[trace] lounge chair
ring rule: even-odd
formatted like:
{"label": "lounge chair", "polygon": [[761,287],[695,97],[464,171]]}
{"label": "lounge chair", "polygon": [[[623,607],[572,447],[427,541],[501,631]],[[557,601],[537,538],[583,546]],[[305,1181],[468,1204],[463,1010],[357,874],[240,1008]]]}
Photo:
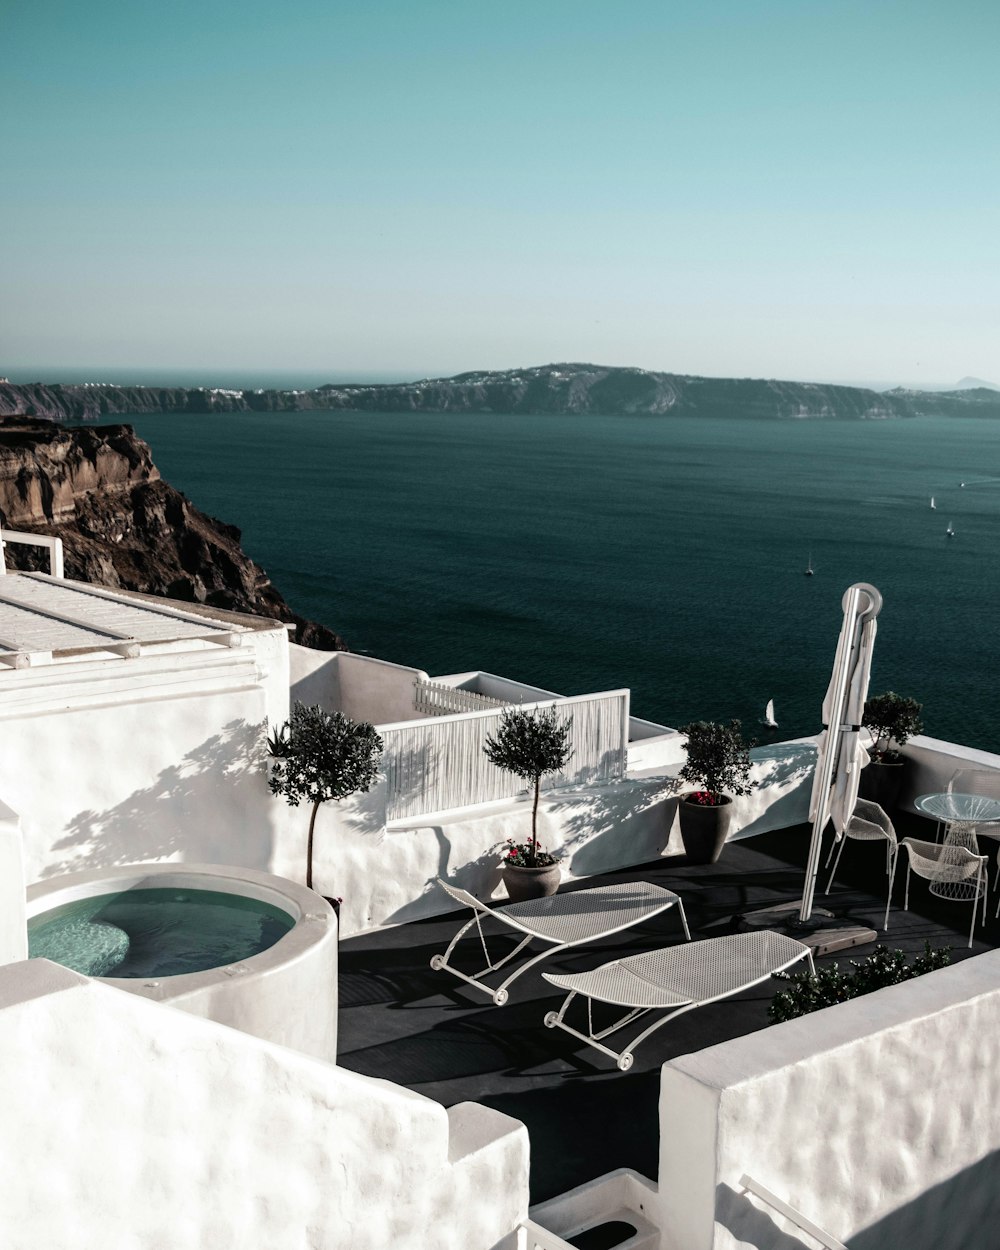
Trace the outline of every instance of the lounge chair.
{"label": "lounge chair", "polygon": [[[618,1069],[626,1071],[632,1066],[634,1049],[663,1024],[682,1013],[732,995],[768,979],[803,958],[808,958],[811,971],[815,971],[810,947],[792,938],[770,930],[758,930],[662,949],[609,962],[589,972],[565,975],[542,973],[548,982],[569,992],[559,1011],[547,1013],[543,1021],[548,1028],[558,1027],[617,1061]],[[602,1044],[603,1038],[656,1009],[670,1012],[642,1030],[624,1050],[618,1052]],[[631,1009],[623,1016],[599,1032],[594,1032],[592,1005],[595,1001]],[[566,1011],[577,994],[587,997],[588,1033],[580,1032],[564,1022]]]}
{"label": "lounge chair", "polygon": [[[676,893],[657,885],[641,881],[573,891],[492,909],[469,893],[438,879],[438,884],[456,901],[472,908],[474,917],[460,929],[443,954],[435,954],[430,961],[431,968],[449,973],[491,997],[496,1006],[503,1006],[508,1001],[510,984],[538,962],[554,954],[581,944],[608,937],[624,929],[649,920],[676,904],[688,942],[690,935],[682,900]],[[479,972],[469,975],[453,967],[449,961],[460,940],[474,926],[477,931],[487,963]],[[495,961],[491,959],[482,927],[483,920],[495,920],[507,928],[524,935],[523,940],[505,956]],[[504,967],[535,939],[547,943],[549,947],[521,966],[494,989],[479,979]]]}

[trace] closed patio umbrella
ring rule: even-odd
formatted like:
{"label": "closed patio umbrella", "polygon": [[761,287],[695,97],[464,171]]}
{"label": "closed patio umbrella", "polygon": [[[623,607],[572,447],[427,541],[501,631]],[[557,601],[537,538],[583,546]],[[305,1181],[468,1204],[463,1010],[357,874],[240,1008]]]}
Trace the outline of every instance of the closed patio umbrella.
{"label": "closed patio umbrella", "polygon": [[880,591],[866,583],[857,583],[848,588],[843,597],[844,617],[830,682],[823,705],[824,731],[820,739],[810,805],[810,817],[813,824],[800,917],[802,922],[810,920],[823,834],[826,824],[831,818],[838,836],[842,836],[856,804],[860,774],[869,757],[860,741],[861,724],[868,689],[877,615],[883,605]]}

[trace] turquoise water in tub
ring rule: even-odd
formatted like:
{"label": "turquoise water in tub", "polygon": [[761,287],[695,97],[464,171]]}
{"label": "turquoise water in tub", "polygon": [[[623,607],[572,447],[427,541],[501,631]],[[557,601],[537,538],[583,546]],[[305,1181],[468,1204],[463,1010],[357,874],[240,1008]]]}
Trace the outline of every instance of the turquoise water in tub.
{"label": "turquoise water in tub", "polygon": [[85,975],[124,978],[159,978],[197,972],[241,961],[270,948],[295,925],[292,916],[272,905],[249,897],[200,889],[138,888],[104,894],[63,904],[33,918],[28,923],[29,957],[44,957]]}

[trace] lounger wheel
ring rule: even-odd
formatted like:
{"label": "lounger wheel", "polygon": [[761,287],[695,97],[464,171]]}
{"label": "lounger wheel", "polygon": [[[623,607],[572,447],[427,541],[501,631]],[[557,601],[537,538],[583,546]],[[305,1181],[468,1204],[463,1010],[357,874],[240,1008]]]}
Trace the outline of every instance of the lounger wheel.
{"label": "lounger wheel", "polygon": [[433,970],[438,971],[444,969],[444,957],[440,954],[434,954],[430,960],[430,966]]}
{"label": "lounger wheel", "polygon": [[633,1063],[633,1055],[629,1052],[625,1052],[618,1057],[617,1064],[620,1071],[628,1071],[631,1067]]}
{"label": "lounger wheel", "polygon": [[559,1022],[558,1012],[550,1011],[544,1017],[543,1024],[548,1028],[555,1028]]}
{"label": "lounger wheel", "polygon": [[509,998],[509,994],[507,990],[503,988],[499,988],[493,994],[493,1001],[496,1006],[501,1007],[505,1005]]}

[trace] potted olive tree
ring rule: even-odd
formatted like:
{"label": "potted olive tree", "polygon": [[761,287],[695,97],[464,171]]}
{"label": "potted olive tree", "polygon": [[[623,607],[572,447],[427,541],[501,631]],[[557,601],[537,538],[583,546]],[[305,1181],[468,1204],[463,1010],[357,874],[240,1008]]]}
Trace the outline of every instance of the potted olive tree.
{"label": "potted olive tree", "polygon": [[922,705],[912,698],[901,696],[892,690],[866,700],[862,722],[872,735],[872,744],[869,748],[870,762],[861,773],[859,792],[863,797],[877,803],[888,812],[898,801],[905,775],[906,760],[900,749],[910,737],[921,732],[923,727],[920,717]]}
{"label": "potted olive tree", "polygon": [[552,854],[539,848],[537,836],[537,816],[542,778],[563,768],[572,752],[568,739],[572,721],[561,721],[554,707],[544,710],[507,709],[502,713],[500,723],[494,734],[487,737],[483,750],[488,760],[497,767],[534,784],[530,839],[527,843],[508,842],[503,859],[504,880],[511,899],[515,901],[552,895],[557,891],[560,879],[559,865]]}
{"label": "potted olive tree", "polygon": [[302,800],[311,803],[306,858],[306,886],[312,889],[314,832],[318,809],[325,801],[342,799],[358,792],[368,792],[377,777],[383,742],[371,724],[356,722],[339,712],[328,712],[318,705],[310,706],[297,702],[293,706],[289,720],[267,739],[270,760],[269,787],[273,794],[284,797],[290,806],[297,807]]}
{"label": "potted olive tree", "polygon": [[687,759],[679,774],[680,779],[699,787],[682,795],[679,804],[681,834],[688,859],[694,863],[713,863],[718,860],[728,833],[733,795],[748,795],[759,783],[750,779],[751,764],[749,754],[752,744],[743,740],[740,720],[732,720],[728,724],[709,722],[692,722],[679,731],[688,736],[685,745]]}

